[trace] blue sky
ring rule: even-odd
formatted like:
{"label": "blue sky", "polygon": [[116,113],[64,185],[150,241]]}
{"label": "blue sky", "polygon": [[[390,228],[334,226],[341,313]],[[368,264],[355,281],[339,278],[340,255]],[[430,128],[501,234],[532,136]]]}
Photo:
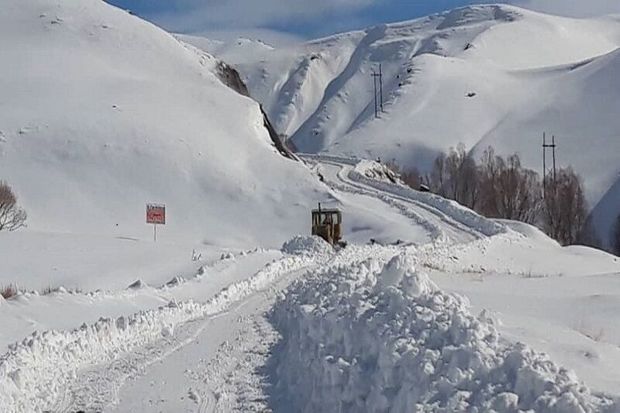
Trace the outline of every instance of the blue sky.
{"label": "blue sky", "polygon": [[[338,32],[367,27],[373,24],[406,20],[465,5],[487,1],[457,0],[106,0],[113,4],[126,9],[130,9],[136,14],[161,26],[170,31],[182,33],[199,33],[216,37],[259,36],[272,40],[310,39]],[[620,0],[504,0],[514,4],[551,13],[575,16],[593,15],[614,12],[620,13]]]}
{"label": "blue sky", "polygon": [[[305,0],[124,0],[107,0],[112,4],[127,9],[172,31],[189,33],[196,32],[238,31],[259,29],[286,33],[305,38],[310,38],[385,22],[400,21],[422,16],[471,3],[471,0],[327,0],[333,4],[323,1]],[[254,4],[267,5],[260,10],[253,9]],[[243,13],[251,14],[253,18],[248,19]],[[234,15],[235,8],[238,16]]]}

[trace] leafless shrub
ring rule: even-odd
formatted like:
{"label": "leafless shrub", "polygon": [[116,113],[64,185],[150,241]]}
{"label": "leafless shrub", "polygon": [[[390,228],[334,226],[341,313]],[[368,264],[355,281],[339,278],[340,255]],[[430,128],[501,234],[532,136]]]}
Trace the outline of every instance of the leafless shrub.
{"label": "leafless shrub", "polygon": [[27,215],[25,211],[17,205],[17,198],[10,186],[5,181],[0,181],[0,231],[4,230],[13,231],[22,227],[25,226]]}
{"label": "leafless shrub", "polygon": [[41,290],[40,294],[44,296],[49,295],[57,291],[57,288],[50,285],[46,287]]}
{"label": "leafless shrub", "polygon": [[8,299],[13,297],[17,295],[19,291],[16,285],[10,284],[8,286],[0,287],[0,294],[4,299]]}

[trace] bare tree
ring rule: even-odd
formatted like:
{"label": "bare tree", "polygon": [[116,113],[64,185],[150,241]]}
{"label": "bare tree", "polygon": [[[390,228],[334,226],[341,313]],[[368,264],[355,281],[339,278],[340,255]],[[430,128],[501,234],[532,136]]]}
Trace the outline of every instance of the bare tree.
{"label": "bare tree", "polygon": [[583,189],[581,178],[570,167],[558,170],[555,180],[552,175],[546,178],[544,198],[544,228],[547,234],[555,239],[563,245],[568,245],[576,243],[579,236],[586,222],[588,209]]}
{"label": "bare tree", "polygon": [[457,196],[457,200],[464,205],[472,209],[476,209],[479,201],[479,196],[480,194],[479,189],[478,169],[475,160],[468,154],[466,154],[463,159],[455,179],[460,180],[460,191]]}
{"label": "bare tree", "polygon": [[25,211],[17,205],[17,198],[9,185],[5,181],[0,181],[0,231],[4,230],[13,231],[22,227],[25,226],[27,215]]}
{"label": "bare tree", "polygon": [[[455,149],[451,149],[448,155],[441,153],[435,160],[429,181],[432,191],[440,195],[454,200],[488,217],[516,220],[540,226],[552,237],[564,245],[578,243],[598,247],[600,243],[587,217],[588,210],[581,178],[570,168],[561,169],[554,177],[548,176],[543,184],[535,171],[523,167],[517,153],[506,158],[496,155],[492,147],[487,148],[484,152],[479,166],[461,144]],[[620,223],[619,221],[617,238],[620,246]]]}
{"label": "bare tree", "polygon": [[447,182],[448,180],[446,170],[446,155],[442,151],[436,158],[433,164],[433,168],[430,175],[430,182],[432,191],[437,194],[443,196],[447,196]]}
{"label": "bare tree", "polygon": [[499,209],[497,203],[499,188],[500,175],[505,169],[505,162],[503,158],[496,155],[492,147],[488,147],[483,153],[479,170],[480,190],[480,201],[477,209],[479,213],[492,218],[500,218]]}
{"label": "bare tree", "polygon": [[447,156],[443,153],[439,154],[434,163],[430,179],[431,188],[434,192],[447,198],[453,199],[462,204],[471,208],[476,206],[478,199],[479,191],[476,162],[465,149],[464,145],[460,144],[456,149],[452,148]]}
{"label": "bare tree", "polygon": [[506,161],[502,158],[495,155],[491,147],[484,152],[480,169],[481,193],[480,212],[489,217],[516,220],[532,224],[538,220],[542,197],[542,189],[537,175],[534,171],[522,168],[519,156],[515,154],[508,157]]}
{"label": "bare tree", "polygon": [[459,203],[463,190],[463,181],[459,175],[461,169],[465,160],[466,155],[464,146],[460,143],[456,149],[451,148],[449,153],[445,161],[445,169],[448,180],[447,181],[447,197],[455,200]]}

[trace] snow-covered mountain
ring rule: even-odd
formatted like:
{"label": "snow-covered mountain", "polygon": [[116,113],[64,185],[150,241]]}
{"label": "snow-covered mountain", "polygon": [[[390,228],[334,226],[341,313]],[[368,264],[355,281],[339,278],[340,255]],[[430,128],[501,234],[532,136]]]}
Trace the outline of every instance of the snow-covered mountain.
{"label": "snow-covered mountain", "polygon": [[[7,179],[30,214],[29,230],[0,233],[0,413],[204,411],[387,411],[536,413],[620,412],[620,258],[586,247],[563,247],[530,225],[485,218],[451,200],[405,187],[379,162],[326,154],[286,155],[258,104],[245,96],[246,88],[228,66],[147,23],[100,0],[10,0],[3,3],[0,24],[0,180]],[[332,37],[291,50],[275,50],[259,42],[243,40],[232,46],[207,40],[186,39],[240,64],[254,94],[262,99],[278,127],[306,149],[376,155],[428,162],[431,154],[461,140],[476,148],[492,143],[533,157],[539,142],[525,135],[551,119],[576,136],[582,127],[600,131],[615,121],[601,102],[616,103],[613,69],[616,63],[614,19],[587,21],[556,19],[505,7],[474,7],[422,20]],[[308,209],[318,200],[327,200],[342,209],[345,248],[334,248],[318,237],[290,235],[310,232]],[[592,137],[580,152],[607,158],[587,164],[588,179],[609,177],[618,148],[600,132],[601,150]],[[385,63],[386,113],[376,122],[369,112],[367,82],[373,61]],[[169,218],[159,243],[150,242],[150,227],[144,224],[144,202],[166,202]],[[566,36],[574,46],[558,49],[563,42],[515,41],[524,35]],[[568,139],[559,148],[577,164],[577,150],[564,152]],[[416,121],[428,136],[417,135]],[[537,92],[547,100],[529,100]],[[474,132],[457,133],[459,125]]]}
{"label": "snow-covered mountain", "polygon": [[[301,152],[324,152],[395,160],[404,165],[415,165],[422,170],[427,169],[437,153],[462,142],[478,154],[491,144],[501,154],[519,153],[526,166],[541,171],[541,134],[555,135],[559,145],[558,159],[561,166],[572,165],[585,179],[588,199],[595,212],[595,222],[602,237],[607,238],[608,227],[620,204],[620,119],[616,114],[620,98],[620,85],[615,74],[620,68],[620,20],[613,16],[594,19],[573,19],[547,15],[505,5],[487,5],[466,7],[416,20],[332,36],[291,48],[275,49],[256,41],[242,40],[229,44],[185,38],[198,46],[237,66],[247,82],[252,96],[263,103],[279,131],[290,136],[291,141]],[[379,69],[382,64],[385,113],[375,120],[372,72]]]}
{"label": "snow-covered mountain", "polygon": [[262,243],[278,245],[285,239],[307,229],[307,207],[328,193],[302,164],[279,155],[269,137],[258,104],[226,87],[216,76],[217,59],[181,42],[155,26],[99,0],[29,0],[4,2],[0,20],[0,177],[10,183],[29,215],[28,226],[34,230],[90,233],[148,237],[152,229],[145,224],[145,202],[165,203],[168,208],[168,224],[160,230],[163,239],[180,238],[219,243]]}

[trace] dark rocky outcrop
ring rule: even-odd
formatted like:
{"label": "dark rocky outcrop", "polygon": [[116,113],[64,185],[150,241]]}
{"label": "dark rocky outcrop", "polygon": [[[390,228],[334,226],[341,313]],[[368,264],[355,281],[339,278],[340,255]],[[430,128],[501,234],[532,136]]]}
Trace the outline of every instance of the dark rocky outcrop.
{"label": "dark rocky outcrop", "polygon": [[[223,83],[241,95],[251,98],[249,91],[238,72],[235,68],[223,62],[219,62],[217,68],[217,75]],[[270,121],[261,104],[260,107],[264,121],[264,125],[267,130],[272,141],[277,150],[284,156],[290,159],[299,160],[284,143]]]}

